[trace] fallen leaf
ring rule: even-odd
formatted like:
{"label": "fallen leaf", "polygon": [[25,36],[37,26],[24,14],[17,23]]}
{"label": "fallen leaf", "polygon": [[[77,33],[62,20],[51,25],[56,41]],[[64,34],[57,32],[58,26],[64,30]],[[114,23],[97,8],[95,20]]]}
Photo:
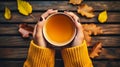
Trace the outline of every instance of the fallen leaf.
{"label": "fallen leaf", "polygon": [[88,32],[89,35],[93,35],[92,34],[94,35],[101,34],[103,33],[102,28],[94,24],[84,24],[82,25],[84,30],[84,31]]}
{"label": "fallen leaf", "polygon": [[102,42],[101,44],[100,42],[96,44],[93,48],[90,54],[90,58],[94,58],[98,56],[99,56],[99,54],[102,50]]}
{"label": "fallen leaf", "polygon": [[23,23],[21,24],[19,24],[19,31],[21,34],[23,38],[28,38],[29,36],[29,34],[33,34],[34,27],[27,25],[29,24]]}
{"label": "fallen leaf", "polygon": [[32,13],[32,7],[29,2],[21,0],[17,0],[18,8],[19,12],[24,15],[30,15],[28,14]]}
{"label": "fallen leaf", "polygon": [[83,33],[84,31],[84,36],[87,43],[87,46],[90,46],[91,44],[92,39],[91,35],[93,34],[94,35],[102,34],[103,33],[102,28],[94,24],[82,24],[83,30],[84,30]]}
{"label": "fallen leaf", "polygon": [[87,46],[90,46],[92,38],[88,33],[89,32],[83,31],[84,32],[84,36],[87,43]]}
{"label": "fallen leaf", "polygon": [[99,22],[103,23],[106,22],[108,17],[107,16],[107,11],[106,10],[102,12],[101,12],[98,17]]}
{"label": "fallen leaf", "polygon": [[7,7],[5,7],[5,11],[4,15],[5,19],[9,20],[10,18],[11,20],[11,12],[9,8]]}
{"label": "fallen leaf", "polygon": [[87,5],[88,4],[83,4],[79,6],[78,5],[78,9],[77,12],[83,16],[86,16],[88,18],[92,18],[96,15],[93,14],[93,8]]}
{"label": "fallen leaf", "polygon": [[80,3],[84,0],[70,0],[69,3],[71,3],[75,5],[78,4],[82,4]]}

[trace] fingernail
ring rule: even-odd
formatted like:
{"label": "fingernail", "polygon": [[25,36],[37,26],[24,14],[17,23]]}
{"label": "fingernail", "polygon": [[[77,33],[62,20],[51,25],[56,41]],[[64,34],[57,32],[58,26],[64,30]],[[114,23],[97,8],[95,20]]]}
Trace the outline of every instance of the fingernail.
{"label": "fingernail", "polygon": [[80,23],[80,19],[79,19],[76,21]]}
{"label": "fingernail", "polygon": [[44,19],[41,17],[40,16],[39,21],[42,21]]}
{"label": "fingernail", "polygon": [[69,12],[71,10],[66,10],[66,12]]}
{"label": "fingernail", "polygon": [[53,10],[58,10],[54,8]]}

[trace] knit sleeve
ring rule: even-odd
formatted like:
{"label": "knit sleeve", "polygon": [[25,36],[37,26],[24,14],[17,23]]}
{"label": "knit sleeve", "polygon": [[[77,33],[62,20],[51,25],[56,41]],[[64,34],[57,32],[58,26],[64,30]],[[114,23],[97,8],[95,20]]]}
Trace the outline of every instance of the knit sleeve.
{"label": "knit sleeve", "polygon": [[46,48],[38,46],[37,45],[32,42],[34,41],[31,41],[29,49],[27,58],[23,66],[24,67],[54,67],[54,57],[55,51],[49,48]]}
{"label": "knit sleeve", "polygon": [[63,51],[61,51],[64,62],[65,67],[93,67],[93,66],[88,54],[88,49],[87,48],[86,41],[85,41],[79,46],[72,47],[70,48],[65,48],[61,50]]}

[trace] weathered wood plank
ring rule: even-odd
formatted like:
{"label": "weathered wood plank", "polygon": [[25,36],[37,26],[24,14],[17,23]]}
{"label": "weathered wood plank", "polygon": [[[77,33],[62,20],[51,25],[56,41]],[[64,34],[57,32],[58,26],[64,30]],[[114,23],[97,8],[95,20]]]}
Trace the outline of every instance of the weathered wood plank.
{"label": "weathered wood plank", "polygon": [[[30,16],[26,16],[22,15],[17,12],[14,12],[13,11],[12,16],[11,20],[6,20],[4,17],[3,13],[0,13],[0,18],[1,16],[0,21],[0,23],[10,22],[11,23],[23,22],[36,23],[38,19],[43,12],[33,12],[32,15],[37,19],[34,19],[34,18]],[[108,12],[108,18],[107,22],[110,23],[120,23],[120,18],[119,20],[120,15],[120,12]],[[84,22],[85,24],[85,22],[89,23],[92,22],[99,23],[97,19],[97,17],[100,12],[95,12],[96,17],[90,19],[86,19],[88,18],[82,16],[79,14],[75,12],[73,13],[77,14],[80,18],[82,23]]]}
{"label": "weathered wood plank", "polygon": [[3,67],[23,67],[23,65],[24,61],[0,61],[0,66]]}
{"label": "weathered wood plank", "polygon": [[[32,1],[69,1],[67,0],[29,0]],[[5,1],[6,2],[15,1],[17,0],[8,0],[10,1],[6,0],[0,0],[0,2],[4,2]],[[120,1],[118,0],[96,0],[99,1]],[[97,1],[95,0],[83,0],[86,1]]]}
{"label": "weathered wood plank", "polygon": [[[18,47],[28,47],[31,39],[33,38],[23,39],[22,37],[18,36],[0,36],[0,47],[13,47],[11,46]],[[95,36],[93,37],[92,38],[92,44],[93,46],[96,42],[100,42],[104,45],[102,46],[108,47],[106,46],[110,47],[108,46],[113,47],[120,47],[120,36],[96,36],[98,37]]]}
{"label": "weathered wood plank", "polygon": [[[26,58],[27,56],[28,48],[0,48],[0,54],[1,52],[0,57],[1,58],[11,58],[15,59],[16,57],[16,59],[21,58]],[[111,60],[116,59],[120,59],[120,51],[119,50],[120,48],[103,48],[102,52],[99,57],[95,58],[98,59],[107,59]],[[56,54],[57,52],[56,57],[56,59],[61,59],[60,53],[61,54],[59,50],[57,48]]]}
{"label": "weathered wood plank", "polygon": [[[93,61],[93,63],[94,67],[120,67],[120,61]],[[24,61],[0,61],[0,63],[1,67],[22,67],[24,63]],[[64,67],[64,65],[63,61],[58,59],[57,61],[56,59],[55,66],[56,67]]]}
{"label": "weathered wood plank", "polygon": [[26,39],[21,38],[23,37],[17,36],[1,36],[0,39],[0,46],[4,47],[8,47],[6,46],[10,47],[14,46],[19,47],[17,46],[22,47],[28,47],[30,43],[31,38],[30,40],[30,38]]}
{"label": "weathered wood plank", "polygon": [[120,40],[119,36],[99,36],[101,37],[97,36],[99,37],[92,37],[92,45],[93,45],[97,42],[101,42],[104,47],[108,47],[106,46],[110,47],[108,46],[115,47],[120,46],[119,42],[120,43],[119,39]]}
{"label": "weathered wood plank", "polygon": [[[15,1],[13,2],[9,2],[5,1],[7,2],[0,2],[0,22],[4,24],[0,24],[0,35],[2,35],[4,36],[0,36],[0,67],[22,67],[23,63],[26,58],[28,50],[29,45],[31,38],[29,39],[24,39],[21,37],[15,35],[19,35],[18,28],[17,24],[15,23],[20,23],[24,22],[33,23],[35,24],[36,20],[29,16],[24,16],[18,13],[17,9],[17,5]],[[97,24],[97,25],[102,27],[105,35],[110,35],[108,36],[93,36],[93,40],[92,44],[93,44],[98,41],[102,42],[104,47],[100,56],[96,58],[98,60],[93,60],[93,63],[95,67],[120,67],[120,50],[119,52],[120,46],[120,36],[115,36],[120,34],[120,18],[119,20],[120,14],[120,1],[85,1],[82,3],[86,3],[94,8],[96,16],[95,18],[89,19],[84,18],[86,17],[81,17],[81,15],[77,15],[81,18],[81,21],[82,23],[87,22],[87,23],[91,22],[98,23],[97,18],[99,11],[101,11],[105,9],[108,10],[108,21],[107,19],[108,24]],[[68,10],[72,11],[76,13],[77,7],[67,3],[69,2],[67,1],[28,1],[32,4],[33,8],[33,14],[31,15],[35,16],[36,19],[38,19],[41,14],[45,11],[50,8],[57,9],[61,11]],[[4,11],[4,7],[7,5],[12,11],[12,16],[13,16],[11,20],[5,20],[3,16]],[[61,59],[60,51],[58,50],[57,49],[56,56],[56,60],[55,67],[63,67],[63,62]],[[117,59],[119,61],[117,61],[113,59]],[[9,60],[4,60],[4,59],[8,59]],[[113,23],[113,24],[111,24],[109,23]],[[116,24],[114,24],[114,23],[118,23]],[[6,23],[8,22],[9,24]],[[112,35],[114,36],[109,36]],[[56,6],[57,5],[59,6]]]}
{"label": "weathered wood plank", "polygon": [[[36,10],[38,11],[42,10],[46,10],[52,8],[52,9],[67,10],[75,10],[76,12],[77,7],[72,5],[68,3],[70,1],[30,1],[31,5],[33,6],[33,10],[37,11]],[[93,7],[95,11],[104,10],[105,9],[111,11],[111,10],[114,11],[114,10],[117,11],[118,10],[119,12],[120,8],[118,7],[120,7],[119,3],[120,5],[120,1],[85,1],[83,2]],[[10,6],[8,7],[12,10],[17,10],[17,5],[15,1],[13,2],[0,2],[0,7],[1,5],[0,11],[3,11],[5,6]]]}
{"label": "weathered wood plank", "polygon": [[[20,33],[18,31],[18,24],[0,24],[0,35],[3,34],[9,34],[7,35],[14,34],[19,35]],[[103,31],[103,34],[120,34],[120,24],[96,24],[96,25],[101,27]],[[29,24],[29,25],[34,27],[36,25],[34,24]]]}
{"label": "weathered wood plank", "polygon": [[94,67],[120,67],[120,61],[93,61],[93,63]]}
{"label": "weathered wood plank", "polygon": [[1,52],[0,57],[1,58],[26,58],[28,50],[28,48],[0,48],[0,54]]}
{"label": "weathered wood plank", "polygon": [[[9,34],[7,35],[12,34],[20,35],[19,30],[18,32],[19,26],[18,28],[19,24],[0,24],[0,32],[1,30],[0,34]],[[29,25],[34,27],[36,25],[34,24],[29,24]]]}
{"label": "weathered wood plank", "polygon": [[[120,32],[120,27],[119,24],[97,24],[97,26],[100,26],[102,29],[103,30],[103,34],[117,34],[117,33],[120,34],[120,33],[119,33]],[[118,31],[119,31],[119,32]]]}

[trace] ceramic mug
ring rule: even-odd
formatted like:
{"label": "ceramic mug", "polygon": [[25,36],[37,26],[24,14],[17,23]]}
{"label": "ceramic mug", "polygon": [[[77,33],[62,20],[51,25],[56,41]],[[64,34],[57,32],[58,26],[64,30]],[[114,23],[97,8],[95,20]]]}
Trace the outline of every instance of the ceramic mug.
{"label": "ceramic mug", "polygon": [[76,34],[76,27],[74,21],[72,17],[64,13],[62,13],[58,12],[58,13],[51,14],[51,15],[47,17],[45,23],[43,27],[43,35],[47,41],[51,44],[55,46],[64,46],[70,43],[74,38]]}

